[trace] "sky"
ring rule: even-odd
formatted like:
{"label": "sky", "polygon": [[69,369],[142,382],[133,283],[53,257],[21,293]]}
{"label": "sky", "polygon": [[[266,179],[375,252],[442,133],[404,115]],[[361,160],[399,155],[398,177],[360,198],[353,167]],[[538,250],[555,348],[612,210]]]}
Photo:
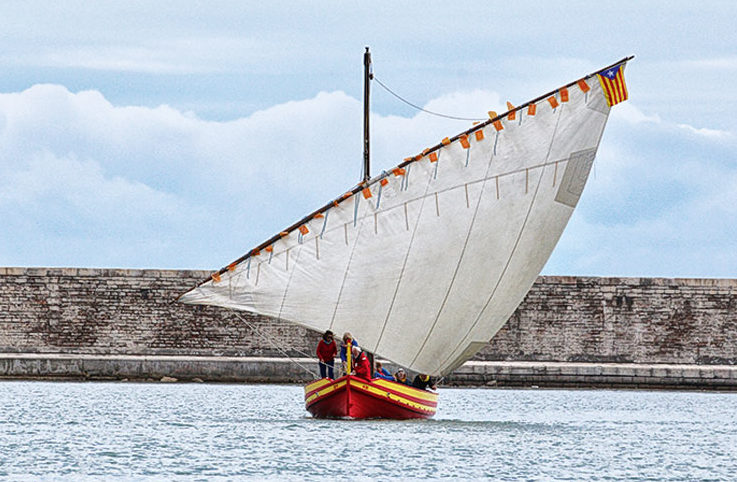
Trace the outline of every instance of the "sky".
{"label": "sky", "polygon": [[[0,6],[0,266],[41,266],[201,269],[218,269],[357,183],[361,175],[362,141],[363,50],[370,45],[376,77],[408,100],[430,110],[463,117],[485,117],[488,110],[503,111],[507,100],[517,105],[633,54],[625,74],[631,99],[613,108],[589,182],[568,226],[542,274],[553,275],[737,278],[737,35],[733,23],[737,10],[735,2],[493,2],[339,2],[157,1],[39,2],[10,0]],[[470,126],[469,122],[434,117],[401,103],[374,83],[372,89],[372,167],[374,174]]]}

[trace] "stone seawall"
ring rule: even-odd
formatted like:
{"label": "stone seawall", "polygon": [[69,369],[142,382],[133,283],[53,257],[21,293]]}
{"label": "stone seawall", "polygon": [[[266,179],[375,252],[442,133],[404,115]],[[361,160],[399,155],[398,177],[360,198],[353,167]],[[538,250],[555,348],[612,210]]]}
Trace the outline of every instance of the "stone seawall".
{"label": "stone seawall", "polygon": [[[203,271],[42,268],[0,268],[0,354],[28,354],[241,357],[312,356],[318,333],[273,319],[211,307],[193,307],[175,303],[176,297],[209,275]],[[504,362],[569,363],[665,365],[737,365],[737,280],[721,279],[606,278],[541,276],[520,306],[488,346],[477,355],[475,361]]]}
{"label": "stone seawall", "polygon": [[311,353],[318,337],[307,329],[269,318],[212,307],[182,305],[176,302],[177,297],[208,276],[205,271],[42,268],[0,268],[0,352],[165,355],[278,356],[285,352],[291,356]]}
{"label": "stone seawall", "polygon": [[683,364],[737,364],[737,279],[604,278],[543,276],[538,279],[518,309],[478,358],[489,360],[503,360]]}

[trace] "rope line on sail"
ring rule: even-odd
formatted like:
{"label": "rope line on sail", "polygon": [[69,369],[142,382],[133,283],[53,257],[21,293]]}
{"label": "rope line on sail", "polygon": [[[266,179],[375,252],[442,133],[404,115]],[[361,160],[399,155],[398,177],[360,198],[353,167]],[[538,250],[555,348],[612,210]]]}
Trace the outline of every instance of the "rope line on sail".
{"label": "rope line on sail", "polygon": [[[293,359],[291,356],[269,337],[266,335],[253,324],[240,315],[236,310],[229,308],[230,311],[240,320],[244,323],[263,339],[267,342],[287,359],[309,373],[316,378],[320,378],[318,374]],[[294,350],[301,355],[311,358],[311,356],[298,350]]]}
{"label": "rope line on sail", "polygon": [[[383,322],[381,330],[373,351],[376,352],[380,345],[393,310],[408,261],[414,240],[417,233],[417,229],[425,204],[433,180],[433,176],[429,176],[425,187],[423,195],[421,196],[417,216],[414,221],[414,225],[411,234],[400,272],[394,287],[394,292],[390,304]],[[407,204],[405,201],[405,221],[409,229],[409,221],[407,215]],[[411,164],[407,168],[407,172],[405,178],[409,178],[409,170]],[[404,182],[409,180],[403,179]]]}
{"label": "rope line on sail", "polygon": [[[461,346],[466,342],[494,297],[509,267],[518,247],[536,200],[543,177],[541,173],[521,227],[518,233],[511,251],[503,268],[491,292],[476,318],[467,330],[460,342],[449,352],[450,354],[438,365],[439,367],[451,360]],[[544,163],[545,166],[550,165],[549,161],[560,123],[561,113],[564,110],[561,108],[558,113]]]}
{"label": "rope line on sail", "polygon": [[444,297],[431,326],[425,336],[420,347],[415,354],[410,364],[414,364],[430,338],[444,310],[459,271],[467,249],[471,234],[477,218],[484,194],[487,182],[490,178],[489,174],[494,164],[494,160],[496,155],[495,149],[489,156],[489,160],[485,172],[476,204],[470,222],[466,231],[466,236],[450,281]]}
{"label": "rope line on sail", "polygon": [[426,113],[440,117],[446,118],[454,120],[471,121],[483,121],[487,118],[470,118],[454,116],[431,111],[423,108],[405,99],[393,91],[387,86],[378,79],[374,73],[373,79],[382,87],[388,92],[395,97],[406,104],[416,109]]}
{"label": "rope line on sail", "polygon": [[[369,216],[364,216],[360,218],[360,224],[358,224],[358,230],[350,248],[350,253],[345,270],[334,308],[329,327],[329,329],[333,329],[338,310],[348,276],[350,268],[360,237],[362,231],[365,224],[365,220]],[[357,207],[354,216],[354,228],[358,219],[357,214]],[[346,241],[346,245],[348,245],[347,228],[347,222],[345,225]],[[356,207],[359,195],[356,195]]]}

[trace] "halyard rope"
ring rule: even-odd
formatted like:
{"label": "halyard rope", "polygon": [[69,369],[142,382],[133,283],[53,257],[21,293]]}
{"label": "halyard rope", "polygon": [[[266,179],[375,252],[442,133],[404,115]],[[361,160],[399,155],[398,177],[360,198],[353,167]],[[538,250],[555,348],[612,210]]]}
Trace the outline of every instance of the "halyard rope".
{"label": "halyard rope", "polygon": [[[306,367],[295,360],[284,350],[268,336],[266,335],[252,323],[240,315],[236,310],[229,308],[230,311],[250,328],[259,336],[269,344],[290,361],[306,371],[316,378],[320,378],[317,373]],[[305,353],[295,349],[296,352],[306,357],[311,358],[311,356]]]}
{"label": "halyard rope", "polygon": [[400,96],[379,80],[374,73],[373,80],[374,80],[389,93],[401,101],[407,104],[416,109],[429,114],[454,120],[473,121],[483,121],[488,119],[482,118],[469,118],[453,116],[435,112],[427,110],[412,103]]}

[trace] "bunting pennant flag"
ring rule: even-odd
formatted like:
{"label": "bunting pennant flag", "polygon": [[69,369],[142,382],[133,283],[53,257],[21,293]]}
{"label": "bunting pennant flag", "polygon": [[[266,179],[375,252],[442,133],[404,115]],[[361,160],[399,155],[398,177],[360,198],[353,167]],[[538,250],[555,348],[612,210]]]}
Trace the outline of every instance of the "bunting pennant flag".
{"label": "bunting pennant flag", "polygon": [[587,93],[590,89],[589,85],[586,83],[585,79],[579,79],[577,82],[577,84],[581,90],[582,92]]}
{"label": "bunting pennant flag", "polygon": [[623,68],[624,64],[620,64],[597,74],[608,104],[610,107],[628,99],[628,95],[623,74]]}
{"label": "bunting pennant flag", "polygon": [[507,116],[508,120],[515,120],[516,114],[515,107],[508,101],[506,102],[508,111],[509,112]]}

